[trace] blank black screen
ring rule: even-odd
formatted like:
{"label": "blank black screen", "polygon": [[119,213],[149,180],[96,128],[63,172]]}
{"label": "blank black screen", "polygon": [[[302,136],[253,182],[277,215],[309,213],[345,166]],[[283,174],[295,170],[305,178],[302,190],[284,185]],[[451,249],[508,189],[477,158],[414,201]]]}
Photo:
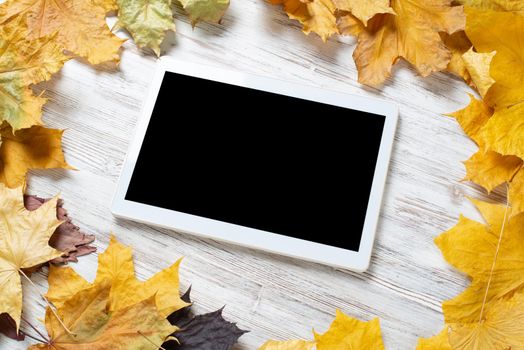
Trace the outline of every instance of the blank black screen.
{"label": "blank black screen", "polygon": [[339,107],[188,76],[166,72],[126,195],[128,200],[285,235],[343,248],[358,251],[385,118],[381,116]]}

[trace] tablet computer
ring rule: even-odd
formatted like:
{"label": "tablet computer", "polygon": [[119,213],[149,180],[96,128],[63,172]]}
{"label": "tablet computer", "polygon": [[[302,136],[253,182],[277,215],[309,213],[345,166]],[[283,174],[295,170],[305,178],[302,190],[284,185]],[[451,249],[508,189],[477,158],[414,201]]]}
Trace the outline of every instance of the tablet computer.
{"label": "tablet computer", "polygon": [[175,230],[298,258],[358,271],[366,270],[370,260],[397,120],[398,111],[395,105],[384,101],[350,95],[240,72],[162,58],[152,83],[120,176],[112,205],[114,215]]}

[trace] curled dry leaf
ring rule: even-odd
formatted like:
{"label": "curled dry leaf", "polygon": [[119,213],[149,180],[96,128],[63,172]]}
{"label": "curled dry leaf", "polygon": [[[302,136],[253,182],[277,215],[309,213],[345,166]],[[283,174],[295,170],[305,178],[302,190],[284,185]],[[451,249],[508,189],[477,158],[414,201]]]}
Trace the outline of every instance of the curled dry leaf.
{"label": "curled dry leaf", "polygon": [[176,325],[179,329],[173,336],[177,337],[178,342],[172,341],[164,345],[165,350],[173,349],[184,350],[230,350],[238,340],[246,331],[239,329],[235,323],[227,322],[222,315],[223,308],[213,312],[196,316],[190,319],[180,320]]}
{"label": "curled dry leaf", "polygon": [[471,79],[471,82],[476,89],[483,98],[491,86],[495,81],[491,77],[489,73],[491,61],[496,52],[494,51],[490,53],[475,53],[471,47],[469,50],[462,55],[462,59]]}
{"label": "curled dry leaf", "polygon": [[353,318],[346,315],[339,310],[337,310],[335,319],[326,333],[320,334],[314,333],[317,350],[336,350],[359,349],[367,349],[384,350],[378,317],[368,322],[364,322]]}
{"label": "curled dry leaf", "polygon": [[99,4],[107,4],[105,0],[100,0],[98,5],[96,1],[76,0],[56,0],[52,1],[42,0],[9,0],[0,5],[0,25],[4,26],[17,21],[22,17],[27,27],[27,38],[33,41],[50,35],[54,35],[53,39],[64,48],[75,55],[85,58],[92,64],[97,64],[109,61],[119,62],[119,51],[123,41],[111,33],[105,21],[107,10]]}
{"label": "curled dry leaf", "polygon": [[190,312],[191,305],[190,291],[191,293],[191,287],[182,295],[181,299],[187,303],[187,306],[176,311],[168,316],[168,321],[180,329],[173,335],[178,341],[172,340],[162,345],[163,348],[167,350],[173,349],[182,350],[229,350],[246,331],[239,329],[236,325],[225,320],[222,315],[222,309],[207,314],[192,316]]}
{"label": "curled dry leaf", "polygon": [[173,21],[172,0],[116,0],[119,8],[118,21],[112,30],[117,30],[121,28],[126,29],[132,36],[136,45],[140,48],[149,48],[154,51],[158,57],[160,54],[160,45],[164,39],[167,31],[175,31],[175,25]]}
{"label": "curled dry leaf", "polygon": [[65,325],[73,334],[67,332],[50,310],[47,309],[45,323],[50,339],[48,343],[33,345],[28,349],[32,350],[40,349],[55,350],[127,350],[131,349],[150,350],[157,350],[164,340],[176,330],[157,310],[154,295],[136,303],[112,312],[107,310],[110,303],[111,282],[106,280],[80,291],[70,299],[62,301],[61,306],[57,309],[57,313]]}
{"label": "curled dry leaf", "polygon": [[21,269],[31,268],[61,256],[61,252],[49,246],[48,242],[52,234],[61,223],[56,217],[57,196],[50,200],[34,211],[29,211],[24,207],[22,187],[10,189],[0,183],[0,216],[2,223],[0,227],[0,291],[0,314],[6,313],[15,321],[17,332],[20,322],[22,307],[22,287],[20,279]]}
{"label": "curled dry leaf", "polygon": [[0,26],[0,126],[4,122],[8,123],[14,131],[36,125],[41,123],[42,106],[46,101],[44,97],[34,95],[30,85],[51,79],[51,75],[59,70],[68,59],[62,52],[62,48],[54,40],[56,35],[52,34],[34,39],[28,39],[28,31],[25,19],[20,17],[6,24]]}
{"label": "curled dry leaf", "polygon": [[[435,242],[448,262],[472,278],[471,285],[462,293],[456,297],[443,303],[443,310],[446,324],[472,324],[479,321],[481,310],[489,311],[494,303],[503,298],[507,298],[520,291],[524,285],[524,213],[511,217],[506,211],[506,206],[478,201],[473,201],[485,220],[487,224],[480,223],[461,216],[457,225],[436,238]],[[503,228],[503,238],[500,243],[500,247],[497,254],[497,245]],[[498,260],[493,268],[493,262],[496,255]],[[490,276],[494,276],[489,283]],[[490,284],[486,294],[488,283]]]}
{"label": "curled dry leaf", "polygon": [[[78,226],[74,225],[66,210],[63,206],[63,200],[59,200],[57,204],[57,219],[63,222],[56,230],[51,237],[49,244],[52,247],[64,253],[61,257],[52,260],[51,263],[58,263],[77,262],[79,256],[83,256],[95,252],[96,248],[89,245],[95,240],[95,236],[83,233]],[[50,200],[31,195],[24,195],[24,204],[26,208],[31,211],[38,209],[43,204]]]}
{"label": "curled dry leaf", "polygon": [[413,65],[422,76],[427,76],[434,72],[446,69],[452,56],[440,37],[439,32],[451,33],[464,29],[465,19],[462,6],[451,6],[451,0],[391,0],[391,6],[396,14],[379,14],[372,18],[358,37],[358,43],[353,55],[359,74],[358,82],[375,87],[380,86],[391,73],[392,66],[399,58],[403,58]]}
{"label": "curled dry leaf", "polygon": [[109,246],[105,252],[99,255],[97,276],[93,284],[91,284],[69,267],[57,267],[51,266],[48,279],[49,287],[47,298],[55,305],[59,307],[68,299],[87,287],[107,281],[111,282],[111,287],[109,311],[118,311],[155,295],[156,303],[159,314],[165,317],[178,310],[189,305],[179,297],[179,280],[178,271],[181,260],[158,273],[145,282],[140,281],[136,279],[131,248],[125,246],[119,243],[113,235]]}
{"label": "curled dry leaf", "polygon": [[62,150],[61,142],[63,130],[50,129],[40,126],[34,126],[30,128],[19,130],[13,134],[12,128],[4,124],[0,129],[0,182],[12,188],[25,184],[26,173],[31,169],[46,169],[55,168],[74,169],[66,163]]}

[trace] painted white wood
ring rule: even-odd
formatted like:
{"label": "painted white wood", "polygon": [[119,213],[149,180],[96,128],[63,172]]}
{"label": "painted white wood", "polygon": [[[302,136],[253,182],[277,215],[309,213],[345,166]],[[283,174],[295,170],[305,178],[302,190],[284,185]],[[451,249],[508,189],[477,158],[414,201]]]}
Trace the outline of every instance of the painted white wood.
{"label": "painted white wood", "polygon": [[[433,242],[434,237],[454,224],[461,212],[474,217],[478,217],[464,195],[484,196],[480,188],[459,181],[464,175],[462,162],[475,150],[475,146],[463,133],[454,120],[441,115],[466,105],[468,87],[458,79],[443,73],[423,79],[403,63],[396,66],[394,75],[380,91],[358,85],[357,73],[351,56],[355,41],[350,38],[333,38],[324,44],[317,36],[304,37],[298,24],[289,20],[279,7],[274,7],[261,0],[234,0],[221,25],[200,24],[193,30],[187,18],[178,11],[176,23],[179,33],[170,36],[164,53],[177,59],[210,64],[365,96],[373,96],[396,102],[400,108],[400,117],[371,266],[367,272],[359,274],[199,238],[112,217],[109,207],[118,177],[155,65],[155,57],[136,48],[132,42],[126,42],[119,69],[95,68],[76,61],[68,62],[60,74],[41,87],[50,101],[45,107],[44,120],[51,127],[66,128],[64,144],[67,160],[80,171],[34,171],[30,177],[29,192],[42,196],[50,196],[60,192],[71,215],[82,228],[97,235],[96,245],[101,250],[106,248],[110,232],[115,232],[122,241],[134,247],[137,275],[144,279],[182,256],[186,256],[181,269],[182,290],[192,285],[196,312],[207,312],[226,305],[225,316],[251,332],[243,336],[237,349],[255,349],[268,339],[310,338],[312,328],[320,332],[325,331],[338,308],[350,315],[365,320],[380,316],[384,340],[388,349],[414,349],[418,337],[435,335],[442,326],[441,301],[453,297],[467,285],[467,279],[445,263]],[[44,315],[44,303],[33,288],[24,282],[26,317],[38,323],[37,318]],[[91,255],[72,266],[84,276],[93,278],[96,271],[96,255]],[[0,336],[0,349],[24,349],[32,342],[17,343]],[[42,293],[46,292],[45,270],[33,277]],[[167,157],[154,171],[164,171],[171,161],[168,150],[159,150]],[[186,113],[187,107],[178,109],[177,92],[173,91],[173,114]],[[162,184],[151,184],[151,191],[162,191]],[[221,108],[237,102],[233,95]],[[500,200],[502,195],[496,193],[493,198]]]}

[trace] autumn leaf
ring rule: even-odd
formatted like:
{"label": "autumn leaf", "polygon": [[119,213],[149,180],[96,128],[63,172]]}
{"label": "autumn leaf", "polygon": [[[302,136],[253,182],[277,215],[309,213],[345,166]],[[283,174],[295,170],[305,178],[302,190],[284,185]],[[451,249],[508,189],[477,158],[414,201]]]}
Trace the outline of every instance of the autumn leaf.
{"label": "autumn leaf", "polygon": [[[456,297],[443,303],[443,310],[446,323],[451,324],[465,324],[478,322],[483,306],[486,311],[490,309],[493,303],[502,298],[506,298],[519,291],[524,285],[524,213],[512,217],[507,213],[508,207],[501,205],[488,203],[474,200],[474,203],[487,223],[480,223],[461,216],[456,226],[436,238],[435,242],[448,262],[461,271],[471,277],[472,281],[470,286],[462,293]],[[500,234],[504,235],[497,252]],[[496,255],[496,264],[492,265]]]}
{"label": "autumn leaf", "polygon": [[0,27],[0,126],[4,122],[9,123],[14,131],[36,125],[41,123],[42,107],[46,101],[44,97],[34,95],[31,85],[50,79],[51,75],[59,70],[68,59],[62,52],[62,48],[53,41],[56,35],[52,34],[33,40],[27,39],[28,33],[24,18],[20,18]]}
{"label": "autumn leaf", "polygon": [[472,83],[475,87],[481,96],[484,97],[488,90],[493,85],[495,81],[490,75],[490,65],[493,58],[496,52],[495,51],[488,53],[476,53],[471,48],[462,55],[462,59],[470,77]]}
{"label": "autumn leaf", "polygon": [[339,310],[337,310],[335,319],[332,323],[328,331],[322,335],[315,332],[316,350],[335,350],[358,349],[367,349],[384,350],[384,347],[380,330],[379,320],[376,318],[368,322],[359,321],[346,315]]}
{"label": "autumn leaf", "polygon": [[23,274],[22,269],[30,268],[61,256],[61,252],[49,246],[48,242],[52,234],[61,223],[56,217],[57,196],[50,200],[34,211],[27,211],[24,206],[22,186],[11,190],[0,183],[0,215],[2,223],[0,227],[0,288],[2,292],[0,296],[0,314],[6,313],[15,321],[17,330],[20,324],[22,305],[22,288],[19,274]]}
{"label": "autumn leaf", "polygon": [[313,32],[319,35],[324,42],[332,35],[338,33],[337,22],[335,15],[335,6],[331,0],[310,0],[306,1],[298,0],[267,0],[271,3],[276,5],[283,4],[284,11],[288,14],[289,18],[297,20],[303,25],[303,32],[306,34]]}
{"label": "autumn leaf", "polygon": [[258,350],[312,350],[315,344],[315,341],[297,340],[281,341],[269,340],[261,346]]}
{"label": "autumn leaf", "polygon": [[[179,292],[179,280],[178,271],[181,260],[158,273],[145,282],[136,280],[131,248],[125,246],[120,243],[112,235],[109,246],[105,252],[99,255],[97,276],[93,284],[89,283],[69,267],[61,268],[51,266],[48,279],[49,284],[48,299],[58,306],[62,306],[63,301],[72,297],[81,290],[89,286],[99,284],[106,280],[111,282],[111,289],[109,311],[118,311],[146,299],[152,295],[155,295],[158,311],[164,318],[175,311],[185,307],[189,304],[181,300]],[[129,293],[130,289],[134,293]]]}
{"label": "autumn leaf", "polygon": [[107,9],[99,5],[106,3],[99,0],[99,2],[82,0],[56,0],[52,1],[42,0],[8,0],[0,6],[0,25],[4,26],[17,21],[22,17],[27,27],[27,39],[32,40],[44,38],[50,35],[55,35],[54,40],[67,50],[75,55],[85,58],[92,64],[97,64],[109,61],[119,62],[119,51],[123,40],[111,33],[105,21]]}
{"label": "autumn leaf", "polygon": [[461,323],[457,324],[450,324],[449,341],[453,350],[475,350],[508,349],[520,349],[524,348],[524,329],[522,325],[524,322],[524,295],[521,291],[510,298],[498,300],[492,304],[481,321],[465,324]]}
{"label": "autumn leaf", "polygon": [[515,175],[521,168],[523,163],[520,158],[513,156],[504,156],[496,152],[479,150],[467,160],[464,163],[466,170],[465,180],[473,181],[486,189],[489,193],[500,184],[511,181]]}
{"label": "autumn leaf", "polygon": [[154,295],[137,303],[112,312],[107,310],[110,300],[111,282],[106,280],[80,291],[70,299],[63,302],[57,310],[57,314],[72,334],[67,332],[48,307],[45,323],[47,331],[50,337],[49,343],[33,345],[28,349],[33,350],[40,349],[57,350],[126,350],[130,349],[157,350],[162,342],[171,334],[176,331],[176,327],[172,326],[157,310]]}
{"label": "autumn leaf", "polygon": [[229,350],[246,331],[239,329],[235,323],[227,322],[222,315],[223,308],[213,312],[196,316],[189,319],[181,320],[175,324],[180,329],[174,334],[179,343],[172,341],[162,346],[167,350],[173,349],[182,350]]}
{"label": "autumn leaf", "polygon": [[[52,247],[64,253],[61,257],[52,260],[51,263],[58,263],[77,262],[79,256],[83,256],[95,252],[96,248],[88,244],[92,243],[95,239],[95,236],[83,233],[78,226],[74,225],[66,210],[63,206],[63,200],[60,199],[57,204],[57,219],[63,222],[56,230],[51,237],[49,244]],[[45,199],[32,195],[24,195],[24,202],[25,208],[31,211],[38,209],[41,205],[50,200],[51,199]]]}
{"label": "autumn leaf", "polygon": [[444,32],[451,34],[464,28],[465,17],[461,6],[450,7],[451,0],[433,0],[429,1],[413,0],[391,0],[391,6],[396,14],[379,14],[372,18],[365,29],[358,37],[358,43],[353,55],[359,74],[358,82],[376,87],[382,84],[391,74],[391,67],[399,58],[403,58],[413,65],[422,76],[427,76],[434,72],[444,70],[450,61],[451,54],[442,41],[439,32]]}
{"label": "autumn leaf", "polygon": [[448,335],[448,331],[446,327],[437,335],[433,337],[425,339],[424,338],[420,338],[417,345],[416,350],[453,350],[449,344]]}
{"label": "autumn leaf", "polygon": [[167,31],[175,31],[175,25],[173,21],[172,3],[171,0],[116,0],[119,8],[118,17],[118,21],[112,30],[125,29],[132,35],[136,45],[140,48],[149,48],[154,51],[158,57],[160,54],[160,45],[164,39]]}
{"label": "autumn leaf", "polygon": [[193,26],[200,21],[204,21],[216,23],[219,23],[225,12],[229,6],[229,0],[179,0],[182,5],[184,9],[187,13],[191,21]]}
{"label": "autumn leaf", "polygon": [[75,169],[66,163],[62,150],[61,141],[63,130],[50,129],[40,126],[34,126],[30,128],[20,130],[13,134],[11,127],[5,126],[0,126],[0,135],[1,139],[0,152],[0,182],[12,188],[20,186],[25,183],[26,174],[29,169],[47,169],[54,168]]}
{"label": "autumn leaf", "polygon": [[6,313],[2,313],[1,315],[0,313],[0,333],[1,333],[10,338],[14,340],[21,341],[23,341],[25,338],[24,334],[20,332],[21,333],[17,332],[17,326],[14,320]]}
{"label": "autumn leaf", "polygon": [[238,328],[236,325],[225,320],[222,315],[222,309],[209,313],[195,316],[191,315],[190,309],[192,305],[190,295],[191,287],[180,297],[188,305],[170,314],[167,319],[173,325],[177,326],[180,329],[174,334],[178,341],[169,341],[161,346],[167,350],[173,349],[182,350],[227,350],[237,343],[239,337],[248,332]]}

